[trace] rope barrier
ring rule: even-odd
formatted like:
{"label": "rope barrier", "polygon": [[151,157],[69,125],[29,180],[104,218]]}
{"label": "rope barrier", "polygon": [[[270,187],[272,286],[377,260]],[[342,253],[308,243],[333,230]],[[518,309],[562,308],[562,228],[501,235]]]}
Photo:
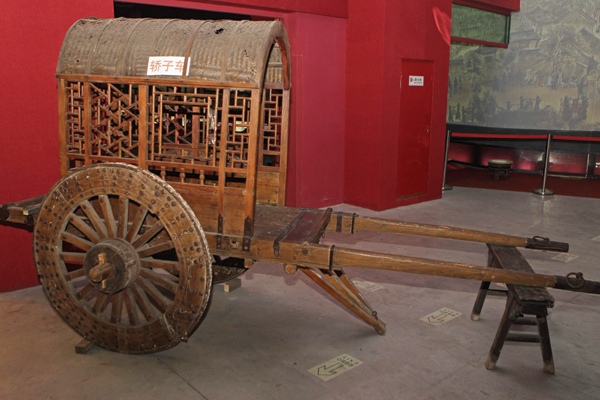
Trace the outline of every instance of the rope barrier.
{"label": "rope barrier", "polygon": [[575,141],[600,142],[600,137],[591,137],[571,136],[547,134],[545,135],[537,135],[525,134],[521,135],[501,134],[473,133],[455,133],[450,130],[447,131],[446,145],[446,149],[443,180],[444,184],[444,190],[451,187],[445,184],[446,174],[446,166],[448,162],[448,156],[449,146],[451,138],[476,138],[499,139],[534,140],[543,139],[547,141],[544,164],[542,188],[534,190],[533,193],[542,196],[555,194],[554,192],[546,188],[546,182],[548,171],[550,148],[551,140]]}

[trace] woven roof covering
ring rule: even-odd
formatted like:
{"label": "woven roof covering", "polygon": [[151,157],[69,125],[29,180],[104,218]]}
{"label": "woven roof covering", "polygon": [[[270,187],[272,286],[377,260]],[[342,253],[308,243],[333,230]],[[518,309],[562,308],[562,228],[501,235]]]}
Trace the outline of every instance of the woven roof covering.
{"label": "woven roof covering", "polygon": [[57,76],[74,75],[78,76],[129,77],[148,77],[149,57],[182,57],[186,64],[179,76],[164,75],[159,78],[196,84],[203,82],[232,85],[239,84],[262,87],[264,83],[280,83],[289,89],[289,46],[285,29],[280,21],[235,21],[223,20],[217,21],[150,19],[106,19],[86,18],[78,21],[70,28],[64,39],[57,67]]}

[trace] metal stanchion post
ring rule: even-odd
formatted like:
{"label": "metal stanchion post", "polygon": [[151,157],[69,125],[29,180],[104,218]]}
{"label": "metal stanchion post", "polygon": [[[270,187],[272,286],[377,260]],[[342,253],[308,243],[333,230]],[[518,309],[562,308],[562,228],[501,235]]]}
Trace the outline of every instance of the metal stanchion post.
{"label": "metal stanchion post", "polygon": [[446,175],[448,159],[450,140],[452,134],[450,130],[448,130],[447,133],[446,141],[445,156],[444,162],[443,179],[443,184],[442,191],[451,190],[454,188],[450,185],[448,185],[444,182],[446,182]]}
{"label": "metal stanchion post", "polygon": [[551,139],[552,135],[548,134],[544,165],[543,176],[543,184],[541,189],[535,189],[532,193],[542,196],[549,196],[554,195],[554,191],[546,189],[546,183],[549,166]]}

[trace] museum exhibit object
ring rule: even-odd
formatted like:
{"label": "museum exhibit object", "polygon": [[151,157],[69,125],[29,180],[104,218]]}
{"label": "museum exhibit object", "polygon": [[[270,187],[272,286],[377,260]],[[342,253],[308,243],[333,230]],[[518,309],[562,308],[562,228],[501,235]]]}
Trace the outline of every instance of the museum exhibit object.
{"label": "museum exhibit object", "polygon": [[[289,273],[302,272],[382,335],[387,327],[344,272],[345,267],[372,268],[509,284],[537,288],[552,288],[600,294],[600,283],[586,280],[579,273],[560,276],[539,274],[516,265],[523,262],[517,248],[567,252],[569,245],[542,237],[527,238],[455,228],[378,219],[332,210],[285,207],[291,65],[289,46],[284,25],[278,21],[219,21],[85,18],[76,22],[65,35],[57,66],[61,179],[43,196],[0,206],[0,220],[32,227],[34,257],[40,283],[52,305],[65,322],[90,343],[112,351],[135,354],[158,352],[186,341],[199,326],[208,307],[212,285],[237,278],[259,261],[278,263]],[[319,243],[325,231],[347,234],[370,231],[427,236],[485,243],[495,252],[494,265],[482,266],[380,253]],[[509,256],[518,263],[503,262]]]}

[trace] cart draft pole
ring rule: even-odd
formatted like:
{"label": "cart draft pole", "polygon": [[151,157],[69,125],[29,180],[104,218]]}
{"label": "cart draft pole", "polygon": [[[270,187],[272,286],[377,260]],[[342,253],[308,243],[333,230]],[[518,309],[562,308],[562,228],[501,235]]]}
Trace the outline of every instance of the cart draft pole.
{"label": "cart draft pole", "polygon": [[447,262],[434,260],[377,253],[340,248],[333,249],[331,270],[340,270],[346,266],[386,270],[465,279],[538,287],[546,287],[564,290],[596,294],[600,294],[600,282],[584,280],[582,273],[570,273],[566,276],[548,275],[499,269],[467,264]]}
{"label": "cart draft pole", "polygon": [[336,213],[336,218],[329,222],[327,230],[345,233],[355,233],[359,231],[372,231],[423,236],[448,239],[503,245],[540,250],[562,252],[568,252],[569,248],[568,243],[551,241],[547,237],[536,236],[529,238],[452,227],[440,225],[422,224],[397,221],[368,217],[363,217],[356,214],[342,213]]}

